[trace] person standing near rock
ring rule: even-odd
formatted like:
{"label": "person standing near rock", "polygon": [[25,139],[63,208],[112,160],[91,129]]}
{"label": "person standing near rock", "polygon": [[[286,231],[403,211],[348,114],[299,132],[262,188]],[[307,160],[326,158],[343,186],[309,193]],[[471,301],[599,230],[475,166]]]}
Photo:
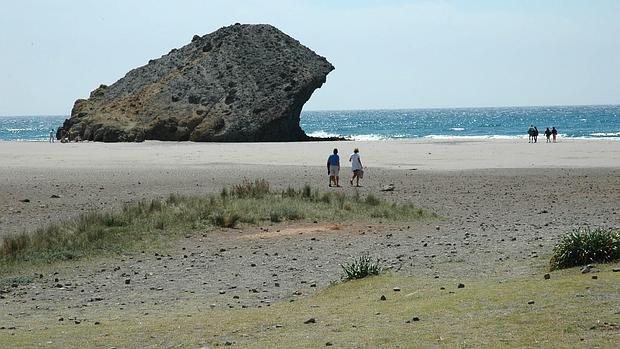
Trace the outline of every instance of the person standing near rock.
{"label": "person standing near rock", "polygon": [[360,157],[358,148],[355,148],[353,153],[350,157],[350,160],[353,174],[351,179],[350,180],[350,184],[353,185],[353,181],[356,180],[356,187],[360,187],[359,182],[360,179],[363,178],[363,168]]}
{"label": "person standing near rock", "polygon": [[49,143],[54,143],[54,131],[52,128],[49,133]]}
{"label": "person standing near rock", "polygon": [[339,182],[339,178],[340,162],[338,154],[338,150],[336,147],[333,151],[333,154],[328,157],[327,164],[328,173],[330,182],[329,183],[329,187],[332,187],[332,182],[336,187],[340,187]]}

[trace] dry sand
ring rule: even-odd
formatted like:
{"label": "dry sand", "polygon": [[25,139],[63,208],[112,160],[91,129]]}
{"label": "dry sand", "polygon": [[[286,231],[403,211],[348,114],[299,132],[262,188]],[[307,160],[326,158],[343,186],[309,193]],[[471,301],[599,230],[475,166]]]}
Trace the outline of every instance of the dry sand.
{"label": "dry sand", "polygon": [[[344,179],[344,188],[328,188],[324,162],[334,146],[340,148],[346,165],[349,151],[358,146],[367,172],[360,194],[372,193],[393,201],[410,201],[442,216],[441,220],[398,225],[353,223],[336,226],[309,222],[292,225],[267,225],[207,234],[194,234],[173,245],[164,258],[153,254],[113,258],[95,265],[84,260],[76,265],[54,267],[58,275],[47,273],[33,285],[17,287],[3,302],[16,312],[24,307],[23,322],[36,313],[33,309],[48,309],[51,314],[87,318],[91,306],[140,307],[198,297],[217,306],[251,306],[311,293],[341,276],[339,264],[368,250],[400,273],[448,278],[471,277],[510,277],[516,275],[542,273],[559,235],[581,226],[620,227],[620,141],[565,141],[555,144],[531,144],[521,141],[483,141],[469,142],[411,141],[397,142],[282,143],[278,144],[208,144],[147,142],[139,144],[98,144],[0,143],[0,235],[29,229],[92,209],[116,209],[121,203],[176,193],[197,194],[218,191],[224,186],[239,182],[243,178],[266,178],[276,187],[307,184],[327,190],[353,192]],[[378,191],[387,182],[395,184],[395,192]],[[0,313],[0,320],[17,321],[12,317]]]}

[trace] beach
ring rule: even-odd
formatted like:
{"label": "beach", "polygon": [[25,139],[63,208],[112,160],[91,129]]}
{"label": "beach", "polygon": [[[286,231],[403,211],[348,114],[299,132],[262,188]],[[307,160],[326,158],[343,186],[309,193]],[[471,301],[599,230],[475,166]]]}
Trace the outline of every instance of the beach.
{"label": "beach", "polygon": [[[448,141],[426,140],[371,142],[239,143],[146,142],[142,143],[86,143],[0,142],[0,155],[3,165],[0,169],[0,218],[2,222],[0,235],[33,229],[92,209],[109,210],[118,208],[124,203],[145,199],[163,197],[172,193],[197,194],[216,192],[243,179],[265,178],[277,189],[307,184],[327,191],[326,159],[333,148],[339,148],[342,162],[343,192],[352,192],[348,185],[349,167],[348,156],[354,148],[359,148],[366,171],[362,192],[380,193],[378,189],[387,184],[395,184],[396,191],[388,195],[398,201],[410,200],[434,210],[443,209],[429,204],[446,198],[440,195],[452,195],[449,189],[469,186],[472,194],[487,202],[507,189],[514,190],[516,185],[502,181],[502,177],[517,178],[524,183],[536,183],[536,185],[519,185],[523,198],[506,204],[519,207],[529,194],[539,196],[542,201],[532,203],[539,206],[545,202],[545,192],[571,203],[575,198],[565,194],[567,190],[603,180],[601,191],[609,196],[606,202],[594,203],[593,212],[596,206],[620,202],[620,187],[617,183],[620,166],[620,143],[615,141],[583,140],[563,140],[554,144],[529,144],[523,140],[498,140],[476,141],[456,139]],[[482,192],[469,184],[497,177],[496,191]]]}
{"label": "beach", "polygon": [[[42,268],[29,285],[15,286],[3,302],[12,312],[0,316],[0,321],[21,328],[44,328],[58,317],[90,322],[111,320],[118,315],[106,313],[111,309],[124,314],[164,313],[181,305],[197,303],[219,309],[263,307],[282,300],[291,301],[316,294],[341,277],[341,265],[353,257],[367,253],[379,259],[384,267],[401,275],[442,280],[510,280],[521,277],[542,278],[552,250],[561,235],[583,227],[617,228],[620,224],[620,143],[613,141],[562,141],[556,144],[529,144],[525,141],[450,141],[267,143],[214,144],[145,142],[133,144],[0,142],[0,222],[0,236],[32,230],[91,211],[111,211],[120,209],[124,203],[168,197],[171,193],[194,195],[213,193],[246,179],[264,178],[276,189],[309,185],[320,190],[374,196],[393,202],[409,202],[439,217],[406,223],[375,221],[269,223],[207,232],[188,232],[185,237],[162,250],[82,260]],[[329,188],[325,162],[333,147],[339,148],[342,162],[342,188]],[[349,187],[348,154],[358,146],[366,172],[360,189]],[[394,191],[380,191],[385,184],[394,184]]]}

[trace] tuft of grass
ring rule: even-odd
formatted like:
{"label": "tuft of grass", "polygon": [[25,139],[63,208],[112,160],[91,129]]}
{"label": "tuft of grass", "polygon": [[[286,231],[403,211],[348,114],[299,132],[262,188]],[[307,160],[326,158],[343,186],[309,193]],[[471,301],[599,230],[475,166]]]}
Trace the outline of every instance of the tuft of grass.
{"label": "tuft of grass", "polygon": [[218,194],[196,197],[173,194],[164,199],[143,201],[124,205],[121,210],[114,212],[92,212],[27,233],[6,237],[0,243],[0,267],[21,262],[42,263],[79,258],[85,256],[131,252],[131,250],[165,243],[177,234],[217,227],[235,228],[240,224],[256,224],[267,221],[273,222],[307,220],[336,221],[340,222],[372,218],[379,218],[385,221],[410,221],[432,216],[410,204],[392,204],[375,197],[360,200],[358,196],[332,192],[322,193],[306,185],[299,189],[291,188],[278,192],[272,191],[266,180],[245,181],[230,188],[225,188]]}
{"label": "tuft of grass", "polygon": [[381,273],[381,269],[380,264],[378,259],[373,260],[371,257],[366,254],[364,254],[345,264],[340,265],[344,272],[344,278],[347,280],[361,279],[370,276],[378,275]]}
{"label": "tuft of grass", "polygon": [[551,270],[566,268],[585,265],[591,263],[603,263],[616,261],[620,260],[620,231],[599,228],[592,230],[588,228],[578,230],[574,231],[562,237],[560,241],[554,248],[552,257],[550,261],[550,266]]}
{"label": "tuft of grass", "polygon": [[263,179],[257,179],[253,182],[246,179],[244,179],[242,183],[233,186],[231,190],[231,194],[239,198],[252,198],[259,199],[264,197],[270,193],[270,183]]}

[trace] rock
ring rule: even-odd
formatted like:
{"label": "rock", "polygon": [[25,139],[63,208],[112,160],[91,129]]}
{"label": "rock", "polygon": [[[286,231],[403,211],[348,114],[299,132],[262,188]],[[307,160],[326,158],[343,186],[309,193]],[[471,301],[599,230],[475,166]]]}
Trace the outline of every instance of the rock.
{"label": "rock", "polygon": [[394,287],[393,290],[395,292],[399,292],[402,290],[398,287]]}
{"label": "rock", "polygon": [[384,186],[379,190],[386,192],[390,191],[394,191],[395,187],[394,184],[389,184]]}
{"label": "rock", "polygon": [[130,279],[125,279],[125,281],[124,281],[126,285],[128,285],[132,282],[131,281]]}
{"label": "rock", "polygon": [[547,274],[544,274],[544,278],[545,280],[549,280],[551,277],[549,273],[545,273]]}
{"label": "rock", "polygon": [[534,300],[530,300],[526,303],[530,305],[536,304],[535,303],[535,301]]}
{"label": "rock", "polygon": [[111,142],[154,140],[181,141],[211,141],[216,142],[291,141],[310,140],[299,125],[301,109],[314,91],[326,82],[326,77],[334,68],[327,60],[271,25],[235,25],[222,28],[208,35],[194,37],[190,43],[129,72],[122,78],[110,86],[102,85],[93,91],[87,99],[77,99],[70,116],[61,127],[69,132],[70,140],[79,137],[84,140]]}
{"label": "rock", "polygon": [[61,196],[54,194],[49,197],[51,198],[56,198],[54,199],[61,198]]}
{"label": "rock", "polygon": [[331,342],[327,342],[326,341],[325,346],[333,346],[333,343]]}
{"label": "rock", "polygon": [[593,275],[591,278],[595,280],[599,278],[598,277],[597,275]]}
{"label": "rock", "polygon": [[614,268],[613,267],[612,272],[620,272],[620,268]]}
{"label": "rock", "polygon": [[385,295],[382,295],[380,298],[381,301],[386,301],[387,299]]}
{"label": "rock", "polygon": [[457,287],[457,288],[461,289],[459,288],[463,288],[466,286],[462,283],[459,283]]}
{"label": "rock", "polygon": [[25,203],[29,203],[30,201],[30,199],[22,199],[18,201],[21,201],[19,202]]}
{"label": "rock", "polygon": [[582,275],[583,274],[591,272],[593,267],[592,265],[588,265],[584,266],[581,270]]}
{"label": "rock", "polygon": [[316,323],[316,319],[314,318],[309,318],[308,320],[304,321],[304,324],[312,324]]}

